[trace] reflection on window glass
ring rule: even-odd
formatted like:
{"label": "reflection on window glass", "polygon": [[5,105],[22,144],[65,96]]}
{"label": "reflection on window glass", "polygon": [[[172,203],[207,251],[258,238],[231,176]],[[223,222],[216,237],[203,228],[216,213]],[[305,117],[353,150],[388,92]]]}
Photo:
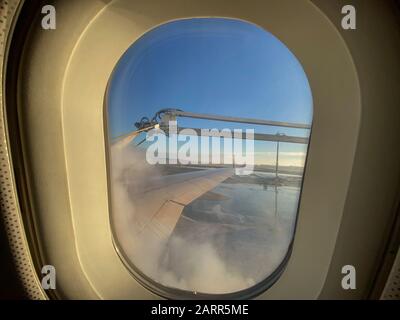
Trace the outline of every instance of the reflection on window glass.
{"label": "reflection on window glass", "polygon": [[228,294],[248,289],[267,279],[280,266],[287,255],[293,238],[312,118],[312,97],[307,78],[299,62],[283,43],[266,31],[248,22],[222,18],[196,18],[170,22],[151,30],[129,47],[118,63],[110,79],[107,95],[107,104],[110,163],[111,221],[115,241],[119,250],[134,273],[151,281],[155,286],[208,294]]}

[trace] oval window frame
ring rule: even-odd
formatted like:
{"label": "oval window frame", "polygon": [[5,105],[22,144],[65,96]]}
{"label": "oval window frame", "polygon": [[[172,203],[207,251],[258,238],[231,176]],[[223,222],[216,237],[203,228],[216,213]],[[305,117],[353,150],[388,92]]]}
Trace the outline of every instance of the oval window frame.
{"label": "oval window frame", "polygon": [[305,176],[310,145],[312,134],[312,127],[314,116],[314,104],[311,86],[308,78],[300,61],[292,51],[276,36],[267,30],[253,22],[238,18],[233,17],[217,16],[209,17],[199,16],[168,20],[155,26],[146,31],[128,47],[118,60],[109,78],[104,97],[104,128],[105,136],[107,177],[108,191],[112,188],[111,184],[110,153],[111,148],[110,141],[108,119],[108,96],[110,84],[114,73],[120,61],[135,44],[152,31],[171,23],[188,20],[197,19],[220,19],[244,22],[264,31],[272,36],[286,48],[293,56],[301,67],[306,77],[307,82],[310,88],[311,98],[311,120],[307,145],[304,162],[303,172],[301,178],[300,190],[298,196],[296,213],[293,225],[293,231],[287,251],[283,259],[271,274],[261,281],[245,289],[229,293],[204,293],[170,287],[164,285],[153,279],[137,267],[124,252],[116,234],[115,227],[112,221],[111,191],[109,197],[109,213],[112,238],[114,248],[124,265],[130,273],[136,280],[150,291],[166,299],[178,299],[182,300],[186,299],[213,300],[241,300],[252,299],[265,292],[277,282],[283,273],[290,259],[292,252],[295,239]]}

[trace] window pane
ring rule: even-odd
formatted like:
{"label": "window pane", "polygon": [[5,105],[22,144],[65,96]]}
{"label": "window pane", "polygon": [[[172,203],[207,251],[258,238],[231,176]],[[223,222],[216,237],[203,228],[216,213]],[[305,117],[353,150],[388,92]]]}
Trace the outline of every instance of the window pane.
{"label": "window pane", "polygon": [[110,78],[107,95],[107,122],[109,139],[111,204],[111,221],[115,243],[129,268],[137,277],[150,281],[155,288],[165,290],[169,288],[181,290],[186,293],[225,294],[242,291],[262,282],[267,283],[272,273],[279,268],[287,255],[293,238],[312,118],[312,97],[307,78],[299,62],[286,46],[271,34],[251,23],[226,18],[196,18],[174,21],[160,26],[146,33],[124,53]]}

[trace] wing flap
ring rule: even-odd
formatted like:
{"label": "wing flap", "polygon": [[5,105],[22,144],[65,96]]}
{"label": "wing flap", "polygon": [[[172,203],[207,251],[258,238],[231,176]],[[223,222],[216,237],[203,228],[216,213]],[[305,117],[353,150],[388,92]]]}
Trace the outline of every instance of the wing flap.
{"label": "wing flap", "polygon": [[[137,215],[137,224],[141,226],[142,232],[150,232],[162,239],[168,238],[172,233],[186,205],[189,204],[204,194],[217,186],[228,178],[233,175],[234,169],[211,169],[203,170],[196,174],[192,174],[188,180],[188,176],[183,174],[179,177],[180,174],[174,175],[172,184],[164,184],[161,178],[160,182],[161,187],[155,187],[151,190],[148,190],[143,193],[135,194],[134,202]],[[172,181],[171,177],[165,176],[166,181],[170,180]]]}

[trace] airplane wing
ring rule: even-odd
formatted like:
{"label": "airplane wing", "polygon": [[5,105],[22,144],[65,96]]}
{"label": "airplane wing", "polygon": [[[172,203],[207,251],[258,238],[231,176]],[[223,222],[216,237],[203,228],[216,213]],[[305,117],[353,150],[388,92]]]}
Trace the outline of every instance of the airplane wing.
{"label": "airplane wing", "polygon": [[[160,239],[167,239],[172,233],[185,207],[186,206],[234,174],[234,168],[212,168],[208,169],[202,169],[191,172],[181,173],[153,178],[149,179],[138,191],[129,193],[135,208],[135,225],[139,227],[139,233],[153,234]],[[141,130],[135,131],[119,137],[112,142],[112,147],[116,150],[122,150],[130,144],[141,132],[149,130],[151,128],[146,128]]]}
{"label": "airplane wing", "polygon": [[214,188],[234,174],[234,168],[213,168],[200,170],[193,172],[162,176],[150,182],[144,189],[132,195],[135,206],[136,218],[136,222],[142,232],[150,233],[155,235],[161,239],[166,239],[171,235],[185,207],[205,193]]}

